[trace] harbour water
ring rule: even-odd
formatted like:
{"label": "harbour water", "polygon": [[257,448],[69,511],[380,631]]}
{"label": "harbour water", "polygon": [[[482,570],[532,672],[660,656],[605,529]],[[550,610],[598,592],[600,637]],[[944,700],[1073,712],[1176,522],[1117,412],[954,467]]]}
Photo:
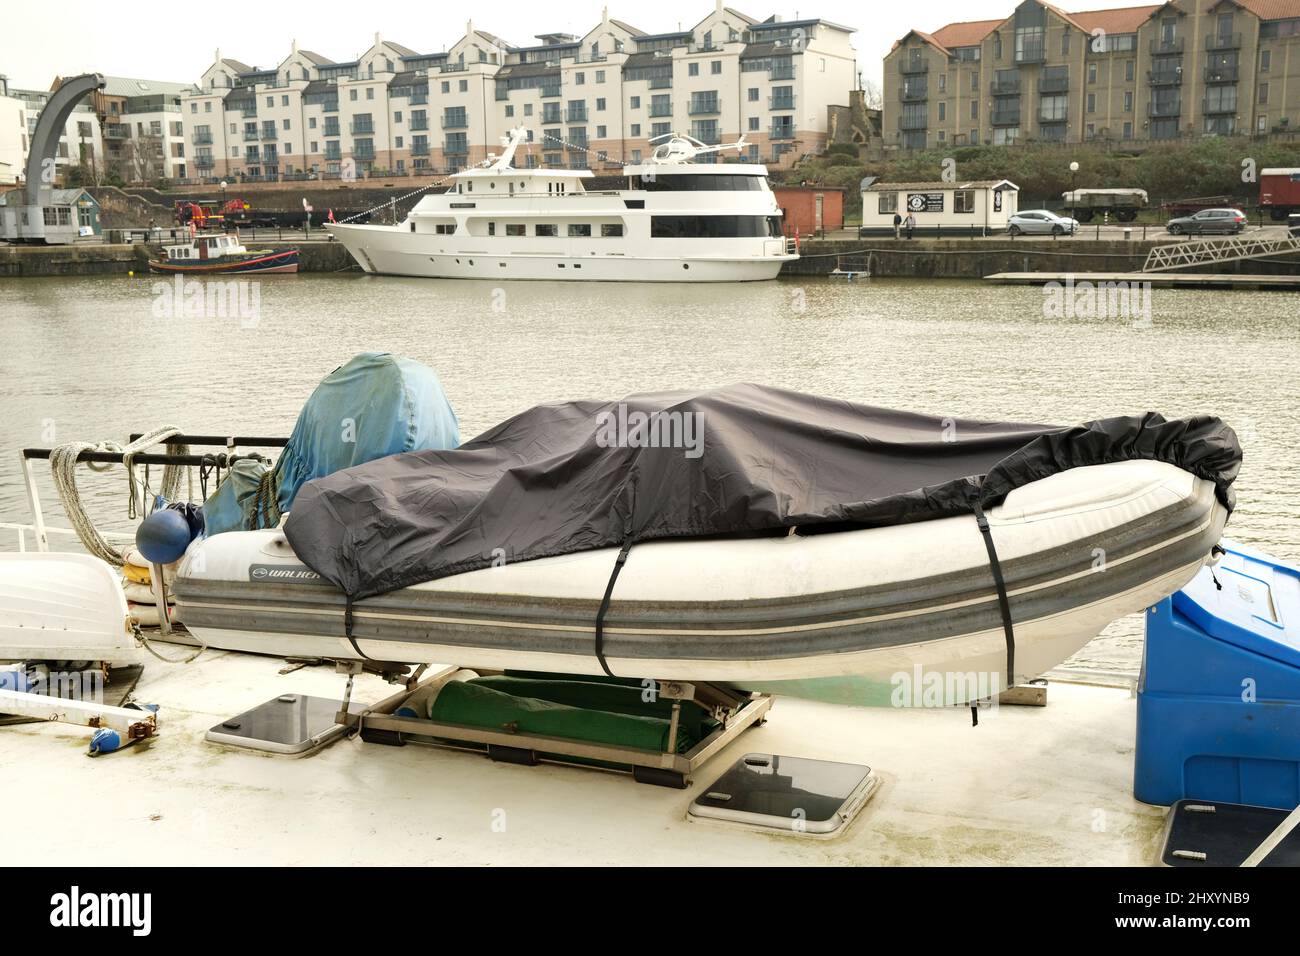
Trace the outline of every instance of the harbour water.
{"label": "harbour water", "polygon": [[[940,415],[1060,423],[1153,409],[1170,416],[1216,413],[1238,429],[1246,454],[1229,535],[1295,563],[1300,558],[1300,310],[1290,293],[1154,289],[1148,314],[1053,308],[1044,289],[949,281],[803,279],[741,285],[660,285],[443,281],[345,275],[268,277],[217,307],[191,310],[157,277],[0,280],[0,522],[30,521],[18,467],[19,449],[76,440],[125,442],[128,433],[171,423],[193,433],[286,435],[315,382],[359,350],[388,350],[417,359],[437,370],[460,418],[464,438],[532,404],[576,398],[613,398],[638,391],[749,381]],[[1135,673],[1139,663],[1141,619],[1117,621],[1070,664],[1084,668]],[[118,468],[104,476],[81,472],[81,485],[92,514],[104,527],[127,529],[125,479]],[[46,466],[36,466],[49,520],[65,525]],[[16,548],[13,532],[0,532],[0,550]]]}

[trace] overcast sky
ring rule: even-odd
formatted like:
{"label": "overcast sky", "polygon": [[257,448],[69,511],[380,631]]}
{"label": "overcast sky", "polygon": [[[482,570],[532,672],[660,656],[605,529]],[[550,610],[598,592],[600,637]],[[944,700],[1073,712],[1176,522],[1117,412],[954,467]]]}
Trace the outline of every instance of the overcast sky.
{"label": "overcast sky", "polygon": [[[211,62],[213,50],[260,68],[274,67],[289,53],[291,42],[335,60],[353,60],[371,44],[375,32],[423,53],[443,51],[463,35],[468,11],[476,26],[518,45],[531,44],[535,35],[547,32],[586,33],[599,19],[603,0],[489,0],[479,3],[451,4],[386,0],[369,9],[367,3],[349,2],[264,3],[130,4],[112,0],[62,0],[50,4],[15,2],[6,4],[0,43],[0,70],[14,87],[47,89],[55,76],[97,71],[109,75],[194,83]],[[760,21],[777,12],[784,19],[818,17],[858,29],[853,40],[865,81],[880,82],[881,60],[895,41],[913,27],[931,31],[950,21],[988,19],[1010,14],[1016,0],[913,0],[909,3],[867,0],[796,0],[796,5],[766,6],[751,0],[736,0],[727,4]],[[652,3],[611,0],[610,15],[652,34],[693,27],[712,7],[712,0],[658,0]],[[1066,10],[1105,6],[1093,0],[1080,6],[1065,4]]]}

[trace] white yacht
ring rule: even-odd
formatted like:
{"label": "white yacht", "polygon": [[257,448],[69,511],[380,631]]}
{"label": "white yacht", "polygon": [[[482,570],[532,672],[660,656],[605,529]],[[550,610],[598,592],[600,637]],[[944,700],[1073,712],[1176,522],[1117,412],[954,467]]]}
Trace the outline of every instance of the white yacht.
{"label": "white yacht", "polygon": [[515,168],[511,161],[528,134],[521,126],[503,139],[503,154],[452,176],[449,191],[425,196],[398,225],[330,225],[330,230],[368,273],[444,278],[593,280],[598,281],[743,281],[772,279],[796,253],[782,230],[782,215],[762,165],[700,161],[700,157],[745,146],[743,137],[734,144],[709,146],[684,135],[672,135],[657,146],[649,162],[625,167],[626,188],[588,192],[583,183],[594,175],[588,170]]}

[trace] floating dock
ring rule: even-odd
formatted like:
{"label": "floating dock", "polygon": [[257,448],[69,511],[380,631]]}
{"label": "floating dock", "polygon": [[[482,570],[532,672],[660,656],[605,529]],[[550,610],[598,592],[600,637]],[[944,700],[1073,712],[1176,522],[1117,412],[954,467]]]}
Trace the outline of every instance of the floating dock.
{"label": "floating dock", "polygon": [[1243,274],[1118,272],[1113,273],[1028,272],[1006,272],[985,276],[985,281],[1005,285],[1044,285],[1055,283],[1077,287],[1084,283],[1101,284],[1120,284],[1166,288],[1263,289],[1285,291],[1300,291],[1300,274],[1284,275],[1257,275]]}

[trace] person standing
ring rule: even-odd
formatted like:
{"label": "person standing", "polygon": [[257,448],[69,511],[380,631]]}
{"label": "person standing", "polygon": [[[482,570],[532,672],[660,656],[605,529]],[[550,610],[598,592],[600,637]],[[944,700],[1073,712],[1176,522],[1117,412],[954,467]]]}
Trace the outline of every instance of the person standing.
{"label": "person standing", "polygon": [[906,238],[910,241],[913,237],[914,230],[916,225],[916,221],[913,213],[909,209],[909,213],[904,221],[906,232]]}
{"label": "person standing", "polygon": [[897,241],[901,236],[902,216],[896,211],[893,217],[894,236]]}

